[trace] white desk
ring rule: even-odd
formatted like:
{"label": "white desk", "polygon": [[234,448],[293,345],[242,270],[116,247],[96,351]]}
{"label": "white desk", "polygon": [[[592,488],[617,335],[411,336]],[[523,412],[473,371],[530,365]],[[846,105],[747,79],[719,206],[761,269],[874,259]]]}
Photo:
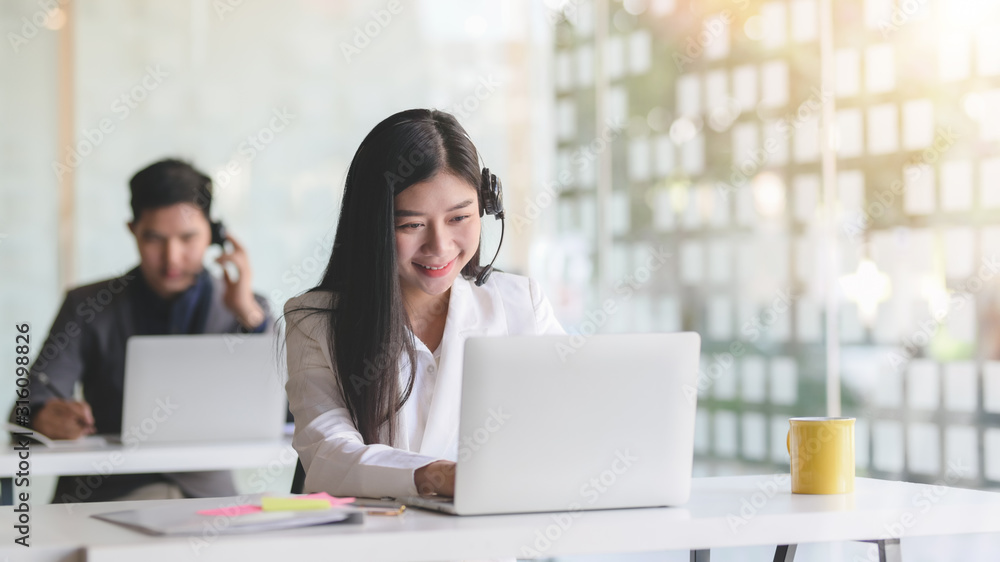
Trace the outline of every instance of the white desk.
{"label": "white desk", "polygon": [[[84,560],[91,562],[119,562],[268,560],[325,561],[334,558],[352,560],[431,560],[494,557],[524,557],[534,549],[538,556],[676,550],[699,551],[695,558],[714,548],[881,539],[896,536],[907,537],[951,534],[1000,532],[1000,494],[987,492],[858,478],[856,493],[845,496],[793,496],[788,490],[787,475],[695,479],[691,501],[685,507],[581,512],[577,518],[556,514],[455,517],[412,509],[399,517],[369,516],[363,526],[325,526],[239,536],[214,536],[209,526],[206,545],[190,538],[151,537],[91,518],[90,514],[157,505],[162,502],[121,502],[75,506],[44,505],[31,507],[31,548],[12,544],[16,534],[10,523],[0,521],[0,555],[19,560]],[[220,500],[172,500],[189,503],[194,510]]]}
{"label": "white desk", "polygon": [[[126,474],[156,472],[181,472],[264,467],[275,461],[284,466],[294,466],[298,457],[291,445],[291,438],[265,442],[239,442],[216,444],[142,444],[137,447],[127,447],[120,444],[72,448],[47,448],[39,443],[30,446],[30,475],[43,475],[106,474]],[[0,477],[10,477],[17,473],[19,460],[18,453],[9,446],[0,451]]]}

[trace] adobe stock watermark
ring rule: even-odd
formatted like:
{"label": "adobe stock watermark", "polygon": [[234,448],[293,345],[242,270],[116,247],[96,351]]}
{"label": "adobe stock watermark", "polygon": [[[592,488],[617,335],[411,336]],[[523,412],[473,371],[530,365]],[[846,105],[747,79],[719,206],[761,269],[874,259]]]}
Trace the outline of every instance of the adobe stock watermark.
{"label": "adobe stock watermark", "polygon": [[727,513],[726,520],[730,530],[733,534],[737,534],[759,512],[778,492],[790,488],[790,473],[774,475],[766,480],[757,482],[754,486],[758,489],[748,497],[741,497],[738,511]]}
{"label": "adobe stock watermark", "polygon": [[539,558],[551,548],[573,525],[575,520],[582,516],[582,510],[585,506],[592,506],[600,499],[603,494],[607,493],[632,466],[640,460],[627,450],[615,450],[615,456],[608,468],[587,480],[580,488],[579,494],[583,501],[568,503],[566,511],[552,514],[551,518],[552,522],[543,528],[535,530],[534,540],[520,548],[520,558]]}
{"label": "adobe stock watermark", "polygon": [[381,33],[392,21],[394,17],[403,11],[403,4],[398,0],[390,0],[383,9],[371,11],[369,20],[362,25],[354,28],[354,34],[351,42],[342,41],[339,46],[346,62],[351,65],[353,58],[359,56]]}
{"label": "adobe stock watermark", "polygon": [[[57,179],[61,179],[66,173],[75,169],[111,135],[117,130],[116,122],[109,118],[102,118],[95,128],[84,128],[81,133],[82,138],[73,146],[64,146],[64,161],[51,161],[51,167]],[[110,105],[110,109],[117,117],[118,122],[122,122],[149,97],[151,93],[161,86],[165,78],[169,77],[169,73],[162,69],[160,65],[146,65],[146,72],[132,88],[118,96]]]}
{"label": "adobe stock watermark", "polygon": [[[406,368],[411,369],[416,368],[409,364],[406,354],[402,348],[392,349],[386,343],[373,359],[363,359],[364,366],[362,374],[352,373],[350,377],[350,381],[355,393],[360,393],[361,389],[370,385],[384,373],[397,365],[400,357],[406,359]],[[434,369],[433,364],[429,368]]]}
{"label": "adobe stock watermark", "polygon": [[580,0],[569,0],[565,2],[558,2],[562,5],[554,9],[550,8],[546,14],[546,20],[550,26],[555,26],[563,19],[576,26],[578,22]]}
{"label": "adobe stock watermark", "polygon": [[[271,303],[282,303],[290,296],[298,294],[301,288],[315,283],[315,277],[324,271],[328,262],[335,236],[335,230],[331,229],[325,236],[316,238],[311,252],[296,263],[285,269],[280,276],[282,287],[272,289],[267,295]],[[224,335],[224,342],[230,354],[235,353],[236,347],[243,344],[248,338],[258,334],[246,333],[229,333]]]}
{"label": "adobe stock watermark", "polygon": [[480,76],[476,85],[472,93],[466,96],[460,101],[452,104],[450,111],[454,115],[462,119],[466,119],[473,113],[478,110],[482,102],[483,102],[493,95],[501,84],[490,74],[484,77]]}
{"label": "adobe stock watermark", "polygon": [[175,414],[180,407],[168,396],[155,399],[156,405],[147,417],[138,424],[127,428],[123,428],[122,435],[123,450],[109,453],[105,459],[91,463],[95,474],[75,477],[76,487],[73,494],[64,493],[61,500],[71,513],[77,503],[89,499],[93,494],[124,462],[124,454],[137,449],[164,424]]}
{"label": "adobe stock watermark", "polygon": [[671,57],[678,71],[684,71],[686,67],[700,58],[703,54],[706,48],[728,31],[730,24],[736,19],[731,10],[727,9],[715,16],[706,19],[700,32],[694,36],[688,36],[684,42],[682,52],[674,52]]}
{"label": "adobe stock watermark", "polygon": [[40,33],[41,29],[52,29],[54,25],[53,18],[58,17],[59,9],[67,4],[69,0],[38,0],[37,4],[40,9],[27,16],[21,17],[21,25],[17,32],[7,32],[7,39],[14,53],[18,54],[21,48],[26,45]]}
{"label": "adobe stock watermark", "polygon": [[644,263],[615,283],[614,288],[616,295],[620,295],[620,299],[616,298],[609,298],[604,300],[600,308],[595,311],[589,310],[585,312],[585,318],[578,328],[578,332],[571,335],[568,344],[561,341],[556,344],[556,350],[561,360],[565,362],[569,356],[585,346],[591,336],[599,332],[618,311],[621,303],[630,299],[640,287],[649,282],[653,277],[655,272],[661,269],[673,255],[661,246],[648,255]]}
{"label": "adobe stock watermark", "polygon": [[[895,180],[887,187],[877,192],[862,210],[857,211],[852,218],[843,221],[842,229],[852,242],[860,242],[867,228],[872,224],[873,220],[884,216],[898,198],[903,196],[905,188],[905,182],[901,180]],[[933,170],[929,166],[938,161],[960,138],[951,127],[942,127],[938,128],[931,146],[923,150],[918,161],[914,163],[907,164],[903,171],[908,182],[915,182],[919,180],[926,174],[933,174]]]}
{"label": "adobe stock watermark", "polygon": [[[362,374],[352,373],[349,379],[355,393],[360,393],[361,389],[368,386],[389,370],[394,370],[398,368],[400,357],[404,360],[405,369],[413,369],[417,367],[410,364],[403,347],[391,347],[385,342],[373,359],[364,359]],[[448,305],[448,301],[441,301],[432,305],[429,318],[436,317],[440,314],[446,312]],[[419,333],[425,324],[423,320],[419,320],[411,326],[411,333]],[[435,369],[434,365],[430,365],[428,369]]]}
{"label": "adobe stock watermark", "polygon": [[883,18],[878,21],[878,27],[884,39],[889,39],[891,35],[897,32],[922,10],[928,6],[928,0],[901,0],[896,2],[891,13],[887,19]]}
{"label": "adobe stock watermark", "polygon": [[823,446],[836,438],[836,434],[825,427],[820,427],[816,434],[808,437],[805,442],[800,444],[790,456],[790,473],[777,474],[763,481],[758,481],[755,485],[757,489],[748,497],[741,497],[739,511],[727,513],[726,520],[732,533],[736,534],[756,516],[779,491],[790,490],[790,483],[791,473],[798,472],[803,464],[810,462]]}
{"label": "adobe stock watermark", "polygon": [[502,407],[498,407],[489,409],[488,414],[481,425],[472,432],[461,437],[458,452],[458,460],[461,462],[466,462],[472,458],[473,454],[489,441],[492,435],[501,430],[506,421],[511,418],[511,414],[504,412]]}
{"label": "adobe stock watermark", "polygon": [[107,281],[102,288],[100,288],[77,305],[74,319],[68,321],[58,330],[49,334],[34,364],[32,369],[44,372],[50,362],[61,352],[67,348],[71,341],[82,334],[81,323],[90,324],[108,307],[117,296],[124,292],[128,285],[137,277],[129,271]]}
{"label": "adobe stock watermark", "polygon": [[[522,213],[507,212],[517,234],[523,233],[528,228],[557,200],[561,191],[576,181],[577,176],[569,170],[561,170],[555,180],[546,182],[538,193],[526,205]],[[613,142],[619,138],[625,126],[625,120],[620,119],[609,119],[599,135],[592,140],[588,144],[573,151],[570,155],[570,163],[578,170],[590,165],[598,156],[609,148]]]}
{"label": "adobe stock watermark", "polygon": [[[364,359],[362,374],[352,373],[349,379],[355,393],[360,393],[361,389],[370,385],[387,371],[397,369],[400,358],[404,360],[405,369],[416,368],[410,365],[408,357],[402,347],[392,348],[387,344],[383,344],[381,348],[373,359]],[[434,318],[447,312],[448,306],[448,300],[435,302],[431,305],[428,318]],[[420,333],[430,320],[419,319],[411,325],[411,333]],[[428,369],[435,369],[434,365],[430,365]]]}
{"label": "adobe stock watermark", "polygon": [[299,457],[291,446],[282,449],[277,458],[270,460],[267,465],[258,469],[255,473],[251,474],[247,481],[250,487],[250,493],[241,495],[226,502],[220,509],[224,510],[224,515],[204,516],[201,535],[189,537],[189,546],[196,556],[199,556],[214,543],[223,532],[231,526],[234,518],[240,516],[238,507],[256,501],[256,496],[264,492],[274,484],[285,472],[286,467],[293,466]]}
{"label": "adobe stock watermark", "polygon": [[[922,486],[922,490],[911,498],[912,508],[902,513],[897,520],[883,524],[883,530],[877,540],[899,539],[905,537],[908,531],[913,528],[922,516],[926,514],[952,490],[951,486],[969,477],[973,474],[971,466],[965,463],[965,459],[948,461],[948,467],[943,478],[938,479],[929,487]],[[877,546],[873,545],[867,549],[867,556],[863,558],[855,555],[853,559],[857,562],[879,562],[879,555]]]}
{"label": "adobe stock watermark", "polygon": [[689,404],[696,404],[698,393],[707,391],[716,381],[729,372],[736,360],[742,357],[748,351],[744,341],[751,344],[755,343],[774,326],[782,316],[789,313],[794,296],[789,286],[778,290],[772,299],[771,304],[760,313],[755,315],[743,324],[741,332],[746,339],[739,339],[730,343],[727,351],[714,354],[712,362],[707,368],[699,364],[698,376],[696,386],[684,385],[682,391]]}
{"label": "adobe stock watermark", "polygon": [[236,147],[236,152],[242,159],[231,158],[221,170],[214,174],[214,184],[225,190],[233,179],[243,173],[243,165],[252,163],[255,158],[274,142],[279,133],[285,130],[296,117],[285,107],[274,107],[272,111],[268,124],[250,135]]}
{"label": "adobe stock watermark", "polygon": [[770,306],[760,313],[752,317],[743,324],[741,331],[748,342],[754,343],[768,330],[776,323],[781,316],[789,312],[793,298],[790,287],[786,287],[777,291],[772,299]]}
{"label": "adobe stock watermark", "polygon": [[421,149],[413,149],[406,157],[398,154],[396,162],[390,163],[390,166],[395,165],[395,170],[389,169],[383,172],[383,177],[386,182],[389,189],[393,189],[397,183],[402,182],[409,177],[415,172],[417,166],[420,166],[430,155]]}
{"label": "adobe stock watermark", "polygon": [[315,276],[322,273],[326,267],[331,254],[336,231],[331,228],[325,236],[316,238],[311,252],[284,271],[280,277],[282,284],[286,285],[287,289],[276,288],[271,290],[268,296],[273,302],[282,302],[287,295],[295,295],[308,283],[312,283]]}
{"label": "adobe stock watermark", "polygon": [[[682,43],[682,52],[674,52],[671,57],[678,71],[684,71],[686,67],[700,58],[711,44],[727,33],[731,25],[736,19],[736,14],[731,10],[727,8],[718,13],[705,18],[701,30],[696,35],[687,37]],[[750,5],[750,0],[731,0],[741,11],[745,11]]]}
{"label": "adobe stock watermark", "polygon": [[717,182],[716,187],[726,201],[729,197],[729,194],[748,183],[758,171],[762,170],[781,146],[778,140],[787,140],[794,136],[804,125],[817,117],[825,101],[832,99],[833,93],[829,91],[824,91],[812,86],[810,96],[797,107],[796,111],[781,118],[775,123],[775,135],[769,135],[760,146],[750,152],[737,164],[730,165],[730,183]]}
{"label": "adobe stock watermark", "polygon": [[234,12],[238,8],[244,5],[245,0],[212,0],[212,7],[221,23],[228,15]]}
{"label": "adobe stock watermark", "polygon": [[975,295],[979,293],[989,281],[993,279],[1000,271],[1000,258],[994,254],[988,257],[982,257],[980,267],[974,275],[959,285],[956,290],[949,293],[947,305],[941,309],[934,310],[930,318],[918,323],[917,327],[908,337],[904,337],[901,342],[902,349],[889,351],[885,356],[889,364],[897,373],[910,360],[917,355],[920,349],[929,345],[940,327],[951,313],[962,308],[967,305],[974,306]]}

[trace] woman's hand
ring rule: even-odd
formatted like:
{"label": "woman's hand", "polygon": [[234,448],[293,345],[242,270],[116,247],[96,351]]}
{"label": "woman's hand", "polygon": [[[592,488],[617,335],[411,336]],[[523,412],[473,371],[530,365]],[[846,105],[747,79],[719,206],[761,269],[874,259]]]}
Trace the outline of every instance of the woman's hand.
{"label": "woman's hand", "polygon": [[450,497],[454,496],[456,465],[454,461],[436,461],[417,469],[414,474],[414,479],[419,495],[423,496],[436,494]]}

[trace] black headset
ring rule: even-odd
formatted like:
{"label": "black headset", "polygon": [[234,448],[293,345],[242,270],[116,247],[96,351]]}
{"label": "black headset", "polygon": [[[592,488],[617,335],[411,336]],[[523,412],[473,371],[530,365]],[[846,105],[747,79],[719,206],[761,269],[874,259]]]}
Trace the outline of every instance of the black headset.
{"label": "black headset", "polygon": [[497,250],[491,262],[480,271],[475,280],[476,286],[481,286],[486,283],[493,271],[493,265],[499,254],[504,234],[505,219],[501,182],[497,176],[490,173],[489,169],[484,167],[482,171],[481,182],[479,186],[479,216],[490,215],[501,221],[501,235]]}

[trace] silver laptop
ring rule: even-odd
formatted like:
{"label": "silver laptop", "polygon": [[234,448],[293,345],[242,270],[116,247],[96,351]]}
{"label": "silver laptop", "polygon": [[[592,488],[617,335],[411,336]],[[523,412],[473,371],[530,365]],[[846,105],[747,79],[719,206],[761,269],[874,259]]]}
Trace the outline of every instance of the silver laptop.
{"label": "silver laptop", "polygon": [[121,439],[123,443],[189,443],[276,440],[282,437],[287,408],[284,388],[285,376],[284,360],[278,362],[276,340],[273,334],[222,334],[218,335],[134,336],[127,341],[124,382],[124,395]]}
{"label": "silver laptop", "polygon": [[457,467],[454,499],[435,497],[401,498],[404,504],[460,515],[515,513],[681,505],[690,497],[700,337],[695,333],[578,336],[522,336],[467,339],[465,349]]}

